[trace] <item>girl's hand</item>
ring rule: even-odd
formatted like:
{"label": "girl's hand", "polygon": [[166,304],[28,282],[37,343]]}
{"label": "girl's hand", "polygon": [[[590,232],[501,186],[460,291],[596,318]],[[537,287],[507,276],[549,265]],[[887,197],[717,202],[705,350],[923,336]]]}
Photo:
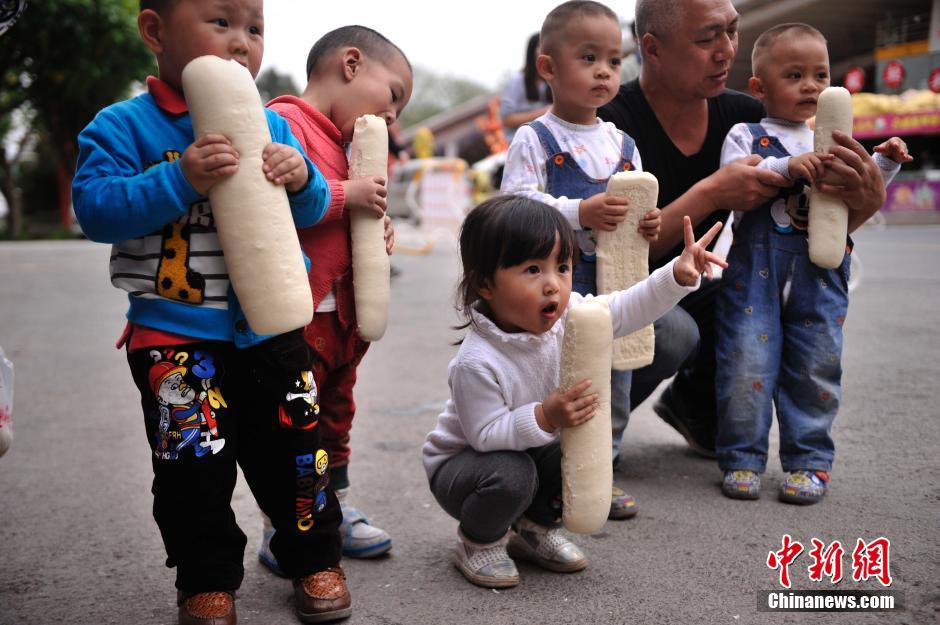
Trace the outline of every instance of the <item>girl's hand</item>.
{"label": "girl's hand", "polygon": [[302,155],[293,147],[283,144],[271,142],[265,147],[262,154],[263,165],[262,169],[267,179],[276,185],[284,185],[287,191],[293,193],[301,190],[307,184],[308,174],[306,163]]}
{"label": "girl's hand", "polygon": [[392,251],[394,246],[395,238],[394,226],[392,224],[392,219],[386,215],[384,217],[384,236],[387,254],[392,256]]}
{"label": "girl's hand", "polygon": [[703,272],[712,279],[712,263],[724,268],[728,266],[726,262],[718,256],[705,249],[711,241],[720,231],[722,227],[722,222],[715,223],[699,241],[695,241],[690,217],[685,215],[683,219],[685,247],[682,253],[677,259],[673,267],[674,277],[677,283],[683,286],[694,286]]}
{"label": "girl's hand", "polygon": [[597,410],[599,394],[595,393],[588,395],[583,395],[592,384],[588,378],[566,390],[560,389],[554,391],[540,404],[536,405],[535,410],[536,421],[542,430],[548,432],[553,432],[559,428],[572,427],[579,425],[591,419]]}
{"label": "girl's hand", "polygon": [[605,191],[580,201],[579,208],[579,221],[583,229],[612,231],[616,230],[620,222],[624,222],[630,201],[626,197],[610,195]]}
{"label": "girl's hand", "polygon": [[661,209],[655,208],[645,214],[640,221],[638,231],[649,241],[656,241],[659,235],[661,224]]}

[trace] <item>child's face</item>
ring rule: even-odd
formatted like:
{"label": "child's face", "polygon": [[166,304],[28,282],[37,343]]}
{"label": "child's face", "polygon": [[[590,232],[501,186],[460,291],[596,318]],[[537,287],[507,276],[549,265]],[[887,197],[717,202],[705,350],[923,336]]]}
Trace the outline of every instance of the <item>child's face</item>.
{"label": "child's face", "polygon": [[767,58],[756,80],[752,79],[750,85],[753,94],[762,100],[769,116],[782,119],[803,122],[816,115],[818,95],[830,84],[828,52],[825,43],[818,38],[806,35],[790,36],[783,34],[766,53]]}
{"label": "child's face", "polygon": [[597,108],[611,101],[616,94],[620,85],[621,45],[621,31],[618,21],[604,16],[583,16],[572,21],[567,27],[563,39],[556,45],[553,55],[543,55],[539,69],[542,76],[551,85],[554,102],[552,111],[566,121],[587,124],[594,123]]}
{"label": "child's face", "polygon": [[494,323],[505,332],[527,332],[538,334],[548,331],[559,319],[567,307],[572,287],[571,259],[559,259],[560,241],[557,236],[551,255],[544,259],[529,259],[517,265],[497,270],[490,285],[480,290],[479,294],[488,304],[492,313]]}
{"label": "child's face", "polygon": [[347,78],[344,84],[345,90],[333,105],[330,118],[340,131],[344,142],[351,142],[353,135],[356,118],[369,114],[378,116],[384,119],[388,125],[394,123],[410,99],[412,91],[412,73],[405,60],[399,53],[392,54],[389,58],[380,60],[368,56],[360,52],[358,65],[353,70],[348,63],[344,66]]}
{"label": "child's face", "polygon": [[253,78],[257,76],[262,60],[264,44],[263,34],[264,25],[262,0],[179,0],[162,16],[158,49],[153,49],[157,56],[161,79],[178,88],[181,86],[181,74],[184,67],[195,58],[206,55],[214,55],[227,60],[234,60],[246,67]]}

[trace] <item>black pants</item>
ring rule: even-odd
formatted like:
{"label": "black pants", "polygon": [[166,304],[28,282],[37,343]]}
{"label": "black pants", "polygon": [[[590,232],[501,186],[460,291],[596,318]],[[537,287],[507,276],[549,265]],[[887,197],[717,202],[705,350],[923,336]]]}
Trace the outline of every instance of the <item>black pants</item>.
{"label": "black pants", "polygon": [[498,541],[521,515],[541,525],[551,526],[558,525],[561,517],[561,454],[559,442],[555,442],[545,446],[521,451],[506,450],[480,453],[468,447],[444,462],[433,475],[430,486],[434,496],[445,511],[460,522],[460,529],[466,537],[475,542],[488,543]]}
{"label": "black pants", "polygon": [[[140,393],[147,435],[152,451],[154,512],[167,552],[167,567],[177,567],[176,588],[185,592],[232,591],[241,586],[246,537],[237,524],[230,503],[237,476],[236,465],[240,466],[256,500],[277,531],[270,548],[288,577],[300,577],[336,565],[340,559],[339,526],[342,512],[329,484],[327,452],[321,448],[319,428],[314,414],[315,396],[294,364],[284,365],[291,360],[264,344],[242,351],[225,342],[201,342],[178,346],[149,348],[128,353],[128,362]],[[312,410],[296,410],[297,405],[308,405]],[[288,395],[285,389],[289,386],[298,392]]]}
{"label": "black pants", "polygon": [[715,308],[717,295],[721,286],[720,280],[708,280],[703,277],[700,289],[688,295],[678,304],[687,311],[698,325],[700,340],[697,352],[693,356],[691,363],[686,363],[677,373],[673,383],[673,390],[690,409],[693,417],[714,435],[717,425],[717,405],[715,388],[716,356],[715,352],[716,344]]}

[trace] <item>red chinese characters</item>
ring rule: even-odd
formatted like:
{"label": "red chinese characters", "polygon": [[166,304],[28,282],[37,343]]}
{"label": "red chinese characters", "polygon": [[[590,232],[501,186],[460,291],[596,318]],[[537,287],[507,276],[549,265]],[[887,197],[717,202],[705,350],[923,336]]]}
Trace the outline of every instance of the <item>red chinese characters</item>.
{"label": "red chinese characters", "polygon": [[[867,543],[859,537],[851,556],[852,578],[855,582],[865,581],[874,578],[884,586],[890,586],[892,582],[890,571],[890,541],[886,538],[880,537]],[[813,537],[811,541],[812,548],[807,552],[812,561],[807,568],[809,580],[815,582],[821,582],[827,579],[834,585],[843,580],[843,558],[846,552],[841,542],[837,539],[828,545],[820,539]],[[805,550],[803,544],[795,540],[788,534],[783,534],[782,547],[779,551],[769,551],[766,563],[768,568],[779,571],[779,583],[785,588],[791,588],[791,580],[789,568]]]}
{"label": "red chinese characters", "polygon": [[813,562],[808,568],[810,580],[820,582],[826,577],[834,584],[838,583],[843,578],[842,563],[842,558],[844,554],[844,550],[838,539],[828,546],[816,538],[812,538],[811,542],[814,548],[808,552]]}
{"label": "red chinese characters", "polygon": [[776,552],[770,551],[767,558],[767,566],[772,569],[779,569],[779,580],[781,585],[786,588],[790,588],[791,585],[789,573],[789,567],[804,550],[803,545],[797,541],[793,541],[789,534],[784,534],[782,541],[782,549]]}
{"label": "red chinese characters", "polygon": [[853,581],[863,581],[874,577],[884,586],[889,586],[892,582],[890,571],[890,541],[882,536],[868,543],[859,538],[852,554]]}

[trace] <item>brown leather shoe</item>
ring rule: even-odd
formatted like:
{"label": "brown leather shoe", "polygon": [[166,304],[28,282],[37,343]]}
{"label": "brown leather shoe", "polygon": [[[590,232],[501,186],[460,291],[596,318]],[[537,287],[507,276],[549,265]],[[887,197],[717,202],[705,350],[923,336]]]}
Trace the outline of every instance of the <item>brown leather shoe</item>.
{"label": "brown leather shoe", "polygon": [[298,617],[303,623],[317,623],[342,619],[351,616],[351,598],[345,583],[345,574],[341,568],[337,567],[324,570],[293,581],[294,586],[295,606]]}
{"label": "brown leather shoe", "polygon": [[179,592],[178,596],[179,614],[179,625],[236,625],[237,620],[234,599],[234,595],[228,592],[206,592],[189,595]]}

